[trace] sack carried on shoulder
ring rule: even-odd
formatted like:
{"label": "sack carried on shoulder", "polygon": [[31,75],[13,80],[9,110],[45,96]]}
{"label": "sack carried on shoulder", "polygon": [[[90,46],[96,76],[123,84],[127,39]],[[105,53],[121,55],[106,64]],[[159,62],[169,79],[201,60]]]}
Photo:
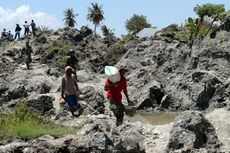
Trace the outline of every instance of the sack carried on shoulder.
{"label": "sack carried on shoulder", "polygon": [[119,71],[116,67],[112,66],[105,66],[105,70],[104,68],[106,78],[108,79],[113,83],[119,82],[120,80],[120,75]]}

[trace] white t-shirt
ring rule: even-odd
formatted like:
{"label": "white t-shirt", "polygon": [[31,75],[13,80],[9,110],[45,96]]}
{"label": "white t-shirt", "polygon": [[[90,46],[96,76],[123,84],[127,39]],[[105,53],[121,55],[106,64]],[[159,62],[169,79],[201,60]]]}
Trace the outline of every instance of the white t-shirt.
{"label": "white t-shirt", "polygon": [[30,24],[25,24],[23,25],[25,28],[29,28],[30,26]]}

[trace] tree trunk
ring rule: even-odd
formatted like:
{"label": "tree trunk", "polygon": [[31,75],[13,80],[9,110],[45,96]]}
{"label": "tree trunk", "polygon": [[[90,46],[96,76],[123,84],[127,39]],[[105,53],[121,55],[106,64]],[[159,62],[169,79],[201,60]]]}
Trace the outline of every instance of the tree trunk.
{"label": "tree trunk", "polygon": [[196,31],[194,37],[195,37],[199,34],[200,30],[201,27],[203,23],[204,17],[200,17],[200,20],[196,28]]}
{"label": "tree trunk", "polygon": [[96,30],[97,24],[95,24],[94,29],[94,34],[96,37]]}
{"label": "tree trunk", "polygon": [[206,36],[211,29],[213,24],[216,20],[218,16],[218,14],[213,20],[210,25],[207,31],[205,32],[204,37]]}

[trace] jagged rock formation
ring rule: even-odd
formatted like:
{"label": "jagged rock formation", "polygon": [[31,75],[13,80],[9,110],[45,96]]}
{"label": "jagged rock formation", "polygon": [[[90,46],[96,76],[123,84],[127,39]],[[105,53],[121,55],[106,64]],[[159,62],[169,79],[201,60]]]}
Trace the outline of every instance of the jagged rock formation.
{"label": "jagged rock formation", "polygon": [[[139,108],[143,110],[147,109],[161,111],[207,110],[211,111],[215,108],[229,108],[230,83],[229,79],[230,69],[229,63],[230,57],[230,53],[229,32],[224,32],[218,33],[215,39],[206,38],[202,41],[195,44],[191,50],[186,44],[173,40],[173,34],[170,40],[142,39],[134,40],[125,44],[120,44],[119,39],[107,39],[97,38],[91,35],[92,31],[86,27],[79,30],[73,29],[62,29],[52,34],[41,34],[36,39],[29,36],[19,41],[12,42],[2,41],[0,51],[0,106],[8,111],[19,101],[27,101],[28,105],[42,112],[45,116],[50,118],[58,124],[73,126],[84,125],[80,132],[72,136],[68,136],[61,138],[55,138],[51,136],[45,136],[32,140],[27,141],[19,140],[13,140],[7,144],[0,145],[0,152],[73,152],[82,151],[89,152],[90,149],[96,152],[166,152],[167,147],[172,152],[179,149],[190,151],[204,150],[215,151],[209,143],[213,143],[216,147],[224,152],[230,148],[228,147],[229,141],[224,136],[227,130],[227,124],[226,123],[223,132],[216,132],[222,144],[225,144],[222,149],[213,127],[200,113],[183,114],[176,120],[174,128],[170,138],[169,134],[172,124],[162,125],[163,126],[144,125],[141,123],[126,123],[120,127],[113,129],[114,119],[111,114],[103,115],[105,108],[105,99],[102,93],[105,79],[101,74],[105,65],[125,65],[129,70],[127,78],[130,98],[136,100]],[[60,91],[60,81],[63,71],[66,56],[69,48],[74,48],[79,59],[80,63],[80,67],[78,72],[79,84],[86,96],[86,100],[81,102],[84,112],[80,117],[75,119],[71,118],[66,108],[59,105]],[[33,56],[32,70],[27,71],[25,65],[20,57],[20,51],[28,38],[34,51]],[[186,137],[181,137],[177,135],[178,131],[193,138],[197,138],[197,141],[187,141]],[[216,119],[212,123],[217,130],[219,126]],[[115,50],[120,47],[123,48],[118,52],[112,52]],[[197,136],[200,134],[206,137],[206,140]],[[195,144],[186,148],[184,144]],[[228,112],[225,110],[224,115],[228,117]],[[211,120],[214,115],[209,115],[209,121]],[[187,130],[192,127],[195,130]],[[201,132],[196,129],[204,129]],[[204,126],[208,127],[206,130]]]}
{"label": "jagged rock formation", "polygon": [[166,152],[172,153],[176,152],[180,153],[185,152],[206,152],[215,153],[219,151],[220,149],[220,143],[214,128],[211,124],[202,114],[202,113],[198,112],[186,111],[188,112],[183,112],[181,115],[176,118],[174,124],[170,133],[170,137],[168,145],[168,151]]}
{"label": "jagged rock formation", "polygon": [[[137,47],[130,48],[118,63],[118,65],[127,65],[130,71],[128,76],[129,90],[132,98],[137,100],[139,105],[143,108],[146,107],[162,107],[165,109],[174,110],[186,110],[190,109],[195,110],[204,110],[208,108],[212,109],[216,107],[222,107],[226,106],[227,101],[226,97],[228,97],[227,89],[224,83],[228,78],[230,74],[229,67],[229,50],[230,46],[229,42],[223,43],[221,42],[215,45],[213,44],[219,40],[215,40],[205,39],[199,46],[195,46],[191,51],[188,46],[178,42],[166,43],[164,41],[151,39],[139,40]],[[151,90],[155,83],[158,82],[158,90],[161,91],[161,95],[154,98],[155,91]],[[162,97],[169,94],[171,95],[170,102],[163,101],[165,104],[161,104]]]}

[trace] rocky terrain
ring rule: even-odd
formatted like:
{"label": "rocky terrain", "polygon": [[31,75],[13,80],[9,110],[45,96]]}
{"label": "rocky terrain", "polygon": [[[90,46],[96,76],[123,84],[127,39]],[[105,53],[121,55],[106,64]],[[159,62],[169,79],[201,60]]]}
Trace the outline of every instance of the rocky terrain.
{"label": "rocky terrain", "polygon": [[[0,103],[2,111],[9,112],[20,101],[26,101],[27,105],[40,111],[46,117],[60,125],[80,128],[76,135],[70,135],[60,138],[45,135],[35,139],[26,141],[20,139],[10,140],[0,145],[0,152],[20,152],[24,153],[39,152],[47,153],[54,152],[96,152],[147,153],[155,152],[160,153],[168,152],[173,153],[207,153],[226,153],[230,151],[229,126],[229,118],[230,70],[229,62],[230,58],[230,33],[226,31],[219,31],[214,39],[206,38],[201,41],[195,41],[193,48],[189,48],[187,44],[174,40],[168,41],[158,38],[145,38],[124,42],[116,38],[100,38],[92,35],[92,30],[84,26],[80,30],[72,29],[61,29],[55,32],[41,33],[35,38],[29,36],[18,41],[9,42],[1,39],[0,58]],[[172,123],[161,125],[144,124],[138,121],[129,123],[129,117],[125,116],[125,123],[121,126],[115,127],[114,118],[108,107],[103,89],[105,79],[102,68],[106,65],[125,65],[129,70],[127,77],[129,94],[132,100],[136,101],[139,110],[147,112],[160,112],[175,111],[182,112]],[[83,114],[77,118],[71,116],[64,106],[60,105],[60,84],[66,57],[70,48],[74,48],[79,61],[78,82],[86,98],[80,103],[84,109]],[[25,44],[28,39],[34,51],[32,57],[33,61],[31,70],[26,70],[25,64],[20,57],[21,51]]]}

